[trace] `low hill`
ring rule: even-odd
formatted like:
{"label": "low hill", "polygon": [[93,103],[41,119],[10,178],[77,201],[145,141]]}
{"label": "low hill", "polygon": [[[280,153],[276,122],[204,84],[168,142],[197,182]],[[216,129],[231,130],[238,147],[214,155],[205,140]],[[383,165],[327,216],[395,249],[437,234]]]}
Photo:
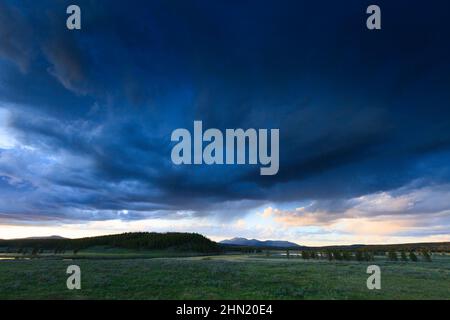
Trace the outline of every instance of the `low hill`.
{"label": "low hill", "polygon": [[358,251],[365,251],[384,252],[393,250],[400,251],[419,251],[424,250],[436,252],[450,252],[450,242],[413,243],[393,244],[366,245],[362,244],[326,246],[318,247],[301,246],[295,243],[287,241],[275,241],[271,240],[265,241],[261,241],[256,239],[236,238],[232,238],[234,239],[224,240],[219,243],[226,248],[234,250],[240,250],[250,249],[254,250],[263,249],[281,249],[304,250],[320,251],[327,250]]}
{"label": "low hill", "polygon": [[261,241],[256,239],[236,238],[232,238],[234,239],[224,240],[219,243],[224,245],[245,246],[253,247],[276,248],[300,248],[302,247],[297,244],[292,242],[286,241],[275,240],[271,240]]}
{"label": "low hill", "polygon": [[211,253],[221,251],[218,244],[199,234],[193,233],[159,233],[139,232],[137,233],[128,233],[76,239],[58,238],[32,238],[8,240],[0,240],[0,247],[5,247],[12,251],[20,249],[45,250],[52,250],[59,251],[72,250],[77,251],[88,248],[101,246],[139,250],[165,250],[188,251],[206,253]]}
{"label": "low hill", "polygon": [[358,249],[362,250],[379,251],[389,251],[393,250],[398,251],[417,251],[426,250],[436,252],[450,252],[450,242],[431,242],[427,243],[408,243],[398,244],[360,245],[336,246],[332,246],[312,248],[311,249],[349,250]]}

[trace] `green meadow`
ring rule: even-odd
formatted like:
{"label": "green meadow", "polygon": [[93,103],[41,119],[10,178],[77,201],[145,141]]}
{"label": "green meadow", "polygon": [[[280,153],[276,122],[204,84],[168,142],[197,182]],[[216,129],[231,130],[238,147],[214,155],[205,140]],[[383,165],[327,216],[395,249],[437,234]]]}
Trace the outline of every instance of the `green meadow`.
{"label": "green meadow", "polygon": [[[5,254],[0,262],[0,299],[450,299],[450,255],[433,255],[433,262],[389,261],[384,257],[377,257],[371,262],[315,260],[269,256],[263,254],[199,256],[195,257],[159,257],[163,253],[151,252],[135,254],[117,251],[98,253],[94,251],[81,252],[76,256],[55,256],[50,255],[32,259],[10,259]],[[81,267],[81,290],[68,290],[66,286],[66,268],[73,264]],[[368,290],[366,284],[369,274],[366,273],[367,265],[375,264],[381,267],[381,290]]]}

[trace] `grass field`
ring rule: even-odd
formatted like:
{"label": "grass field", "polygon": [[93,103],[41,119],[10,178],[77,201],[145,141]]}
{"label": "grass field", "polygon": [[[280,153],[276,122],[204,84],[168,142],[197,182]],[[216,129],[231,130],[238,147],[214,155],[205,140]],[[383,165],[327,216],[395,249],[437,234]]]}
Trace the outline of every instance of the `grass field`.
{"label": "grass field", "polygon": [[[375,262],[345,262],[276,258],[271,258],[255,255],[229,255],[205,257],[152,258],[96,259],[77,259],[69,260],[44,258],[27,260],[0,260],[0,299],[450,299],[450,256],[433,256],[433,262],[391,262],[379,257]],[[371,264],[380,265],[382,290],[368,290],[366,286],[366,267]],[[66,267],[72,264],[80,265],[82,290],[68,290],[66,286]]]}

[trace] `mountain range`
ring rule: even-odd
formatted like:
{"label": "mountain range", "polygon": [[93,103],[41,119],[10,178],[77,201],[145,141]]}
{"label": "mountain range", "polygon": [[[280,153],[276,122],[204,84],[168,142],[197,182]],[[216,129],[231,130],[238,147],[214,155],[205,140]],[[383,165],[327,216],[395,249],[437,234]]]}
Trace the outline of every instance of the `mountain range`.
{"label": "mountain range", "polygon": [[301,246],[295,243],[287,241],[275,240],[269,240],[263,241],[255,239],[249,239],[236,237],[231,239],[220,241],[219,243],[227,245],[245,246],[256,247],[263,247],[284,248],[300,248]]}

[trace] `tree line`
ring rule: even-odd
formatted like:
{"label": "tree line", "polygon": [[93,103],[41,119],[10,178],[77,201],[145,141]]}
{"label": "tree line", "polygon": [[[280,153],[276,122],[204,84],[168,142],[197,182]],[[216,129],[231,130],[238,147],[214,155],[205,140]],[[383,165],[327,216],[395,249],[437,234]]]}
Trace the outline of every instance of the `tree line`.
{"label": "tree line", "polygon": [[[374,252],[367,250],[358,250],[354,251],[344,250],[327,250],[323,251],[307,250],[302,250],[299,254],[295,254],[295,257],[307,260],[310,259],[323,259],[331,261],[335,260],[338,261],[375,261],[375,255],[380,256],[387,256],[387,259],[391,261],[411,261],[415,262],[419,261],[418,255],[420,255],[422,260],[426,262],[431,262],[432,253],[426,250],[422,250],[419,252],[409,251],[411,252],[401,251],[399,258],[397,251],[391,250],[387,252],[379,252],[381,251]],[[286,251],[286,256],[289,260],[293,256],[288,248]]]}

